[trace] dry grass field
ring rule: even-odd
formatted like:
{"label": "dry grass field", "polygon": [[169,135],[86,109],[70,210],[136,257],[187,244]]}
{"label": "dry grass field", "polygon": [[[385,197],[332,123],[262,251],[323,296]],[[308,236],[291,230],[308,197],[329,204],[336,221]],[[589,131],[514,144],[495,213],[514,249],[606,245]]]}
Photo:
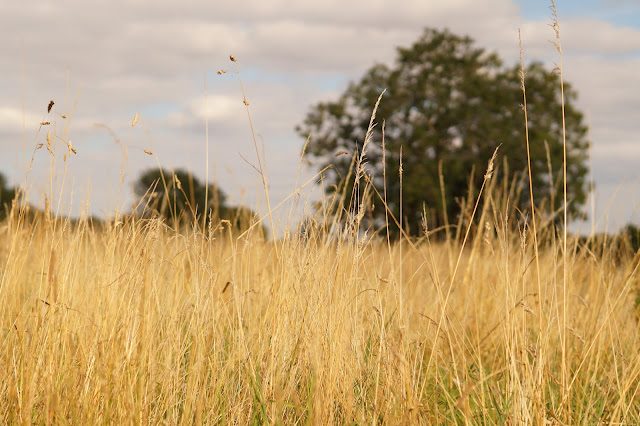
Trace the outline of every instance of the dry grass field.
{"label": "dry grass field", "polygon": [[421,236],[387,240],[384,229],[397,226],[393,217],[379,229],[362,230],[364,207],[376,198],[363,166],[366,148],[354,161],[354,173],[361,195],[339,194],[326,197],[319,210],[302,212],[314,218],[303,228],[266,240],[260,226],[273,224],[269,217],[254,218],[256,226],[244,232],[215,219],[209,227],[174,226],[156,217],[118,217],[97,225],[87,218],[72,222],[49,212],[30,214],[19,202],[0,226],[0,424],[546,424],[640,424],[640,331],[636,307],[639,256],[619,238],[573,237],[566,232],[566,219],[539,211],[527,221],[512,208],[513,188],[496,181],[491,160],[484,182],[448,231],[430,229],[426,222]]}
{"label": "dry grass field", "polygon": [[0,227],[0,421],[4,424],[239,424],[262,423],[295,424],[439,424],[594,423],[634,424],[640,423],[640,334],[634,303],[637,287],[638,258],[614,241],[584,244],[570,238],[563,253],[563,238],[542,220],[537,225],[538,256],[531,229],[509,220],[508,207],[489,184],[476,215],[485,226],[465,226],[463,219],[448,240],[425,237],[392,243],[379,236],[350,232],[350,223],[326,222],[269,242],[253,230],[241,235],[223,222],[204,231],[184,229],[179,233],[158,219],[130,219],[93,227],[89,221],[74,223],[44,215],[25,216],[17,209]]}

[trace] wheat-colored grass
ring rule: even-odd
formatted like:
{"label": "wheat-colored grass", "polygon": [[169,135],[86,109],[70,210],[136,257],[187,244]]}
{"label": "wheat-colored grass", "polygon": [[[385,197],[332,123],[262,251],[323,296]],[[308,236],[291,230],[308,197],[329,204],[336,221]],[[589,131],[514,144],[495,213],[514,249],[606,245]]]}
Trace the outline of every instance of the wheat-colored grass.
{"label": "wheat-colored grass", "polygon": [[[321,201],[303,228],[275,240],[265,240],[257,225],[240,231],[224,221],[172,227],[158,218],[144,219],[119,215],[99,226],[86,219],[70,223],[51,210],[56,142],[56,129],[46,131],[47,148],[52,157],[51,183],[44,214],[30,213],[20,198],[0,226],[0,424],[19,424],[640,424],[640,334],[636,304],[639,254],[629,250],[623,238],[574,240],[563,227],[556,230],[543,208],[531,211],[531,221],[523,221],[512,208],[518,181],[495,183],[493,155],[477,198],[468,201],[457,223],[431,231],[426,217],[423,236],[392,242],[384,231],[402,224],[388,209],[384,226],[362,232],[364,209],[374,200],[385,208],[387,193],[375,190],[364,167],[367,144],[381,142],[367,139],[359,156],[353,153],[352,173],[361,190],[349,195],[343,186]],[[262,219],[274,224],[262,159],[253,139],[269,212]],[[252,132],[249,104],[241,86]],[[526,114],[525,77],[523,73],[523,99]],[[137,113],[131,124],[144,123]]]}
{"label": "wheat-colored grass", "polygon": [[[273,243],[251,233],[240,238],[228,226],[206,236],[196,231],[177,233],[156,219],[127,221],[93,229],[86,221],[72,227],[37,215],[30,224],[11,218],[0,227],[0,329],[0,419],[1,423],[111,424],[320,423],[508,423],[556,421],[567,423],[636,423],[640,421],[638,389],[640,368],[638,323],[634,307],[637,259],[600,246],[600,253],[578,248],[565,259],[549,239],[540,241],[540,277],[532,266],[535,255],[529,231],[520,234],[500,220],[499,211],[486,213],[487,225],[461,254],[455,280],[445,244],[425,239],[401,246],[382,239],[336,234],[331,238],[310,225],[305,233],[279,240],[280,258],[276,257]],[[567,316],[566,387],[562,387],[561,326]],[[562,263],[567,265],[567,313],[562,312]]]}

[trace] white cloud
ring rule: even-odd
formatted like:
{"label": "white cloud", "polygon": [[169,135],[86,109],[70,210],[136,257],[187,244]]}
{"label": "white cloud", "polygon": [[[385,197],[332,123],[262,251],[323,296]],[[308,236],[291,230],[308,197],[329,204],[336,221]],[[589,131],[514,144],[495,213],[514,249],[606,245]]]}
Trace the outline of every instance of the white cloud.
{"label": "white cloud", "polygon": [[572,19],[565,23],[561,23],[561,35],[564,48],[575,53],[604,54],[608,55],[640,53],[640,29],[624,27],[617,27],[608,22],[599,21],[594,19]]}
{"label": "white cloud", "polygon": [[238,119],[243,110],[237,96],[223,95],[213,95],[205,97],[203,96],[190,101],[186,108],[182,111],[170,113],[167,117],[169,124],[178,127],[184,126],[187,123],[194,123],[200,125],[208,118],[213,121],[224,121]]}
{"label": "white cloud", "polygon": [[22,131],[23,122],[32,124],[38,121],[40,119],[35,114],[28,112],[24,112],[20,109],[9,106],[4,107],[0,106],[0,126],[4,132],[12,132],[16,133]]}

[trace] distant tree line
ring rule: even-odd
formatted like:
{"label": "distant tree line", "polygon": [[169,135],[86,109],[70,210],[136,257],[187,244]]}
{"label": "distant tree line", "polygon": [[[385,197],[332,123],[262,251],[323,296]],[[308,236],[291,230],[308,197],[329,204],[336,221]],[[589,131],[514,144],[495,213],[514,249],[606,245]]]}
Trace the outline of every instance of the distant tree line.
{"label": "distant tree line", "polygon": [[[188,171],[181,169],[173,171],[155,168],[144,171],[135,182],[133,187],[135,199],[131,214],[140,217],[160,217],[176,229],[183,226],[205,226],[223,224],[237,231],[244,231],[250,228],[257,219],[255,211],[243,206],[231,206],[227,203],[228,198],[222,189],[212,183],[205,184]],[[13,201],[17,194],[17,189],[7,186],[7,181],[4,175],[0,172],[0,222],[6,218],[11,209]],[[266,237],[267,231],[264,226],[260,225],[254,229]],[[27,209],[32,215],[37,215],[38,210],[29,205]]]}

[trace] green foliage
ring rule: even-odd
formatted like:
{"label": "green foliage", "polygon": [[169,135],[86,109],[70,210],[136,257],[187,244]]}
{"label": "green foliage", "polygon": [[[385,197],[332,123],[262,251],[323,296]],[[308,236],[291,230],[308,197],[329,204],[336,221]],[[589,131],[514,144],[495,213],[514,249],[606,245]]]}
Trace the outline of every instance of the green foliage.
{"label": "green foliage", "polygon": [[633,253],[637,253],[640,249],[640,228],[636,225],[632,224],[628,224],[620,231],[627,237],[630,248],[633,252]]}
{"label": "green foliage", "polygon": [[[411,48],[399,48],[393,65],[376,64],[356,83],[351,83],[339,99],[316,104],[296,129],[303,138],[311,136],[307,152],[317,159],[319,168],[332,164],[334,168],[327,177],[330,183],[353,185],[344,181],[350,167],[351,155],[335,156],[340,150],[352,153],[362,148],[374,104],[382,91],[386,92],[377,112],[378,125],[374,129],[372,142],[366,150],[367,168],[377,189],[382,193],[383,180],[382,124],[384,120],[386,149],[385,162],[388,206],[395,215],[399,215],[400,181],[399,175],[400,151],[402,146],[403,214],[412,233],[419,231],[424,202],[433,215],[429,217],[430,227],[444,225],[444,211],[452,222],[460,212],[459,201],[467,196],[470,181],[474,188],[480,187],[489,159],[497,146],[501,145],[499,154],[507,157],[512,174],[526,173],[527,163],[520,64],[505,68],[497,55],[475,46],[471,38],[458,36],[446,31],[427,29]],[[537,62],[525,67],[533,189],[536,204],[549,197],[552,210],[559,207],[562,196],[563,149],[560,86],[557,76]],[[565,101],[568,189],[571,215],[577,213],[585,198],[586,157],[588,145],[582,113],[575,108],[576,92],[565,82]],[[519,208],[527,210],[529,202],[528,179],[521,179]],[[378,223],[384,218],[384,209],[379,206],[371,212]],[[441,193],[439,171],[440,163],[444,177],[444,198]],[[498,177],[504,177],[507,171],[498,169]]]}
{"label": "green foliage", "polygon": [[[197,222],[202,225],[203,216],[206,215],[206,226],[212,218],[214,224],[221,220],[226,220],[230,222],[232,228],[238,230],[246,230],[252,225],[256,215],[252,210],[242,206],[238,207],[226,206],[227,195],[216,185],[211,183],[205,185],[189,172],[179,169],[172,171],[154,168],[143,172],[134,185],[134,192],[137,199],[137,213],[146,215],[150,213],[158,214],[167,220],[176,224]],[[265,227],[259,227],[259,231],[266,235]]]}
{"label": "green foliage", "polygon": [[168,219],[176,219],[192,221],[198,218],[212,210],[214,215],[219,217],[225,215],[225,209],[226,195],[215,185],[209,184],[208,188],[189,172],[179,169],[172,171],[154,168],[143,172],[134,185],[134,193],[141,202],[140,205],[158,213]]}
{"label": "green foliage", "polygon": [[6,184],[7,184],[5,176],[0,172],[0,221],[4,219],[9,211],[11,207],[12,201],[15,196],[15,189],[7,187]]}

